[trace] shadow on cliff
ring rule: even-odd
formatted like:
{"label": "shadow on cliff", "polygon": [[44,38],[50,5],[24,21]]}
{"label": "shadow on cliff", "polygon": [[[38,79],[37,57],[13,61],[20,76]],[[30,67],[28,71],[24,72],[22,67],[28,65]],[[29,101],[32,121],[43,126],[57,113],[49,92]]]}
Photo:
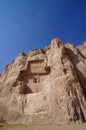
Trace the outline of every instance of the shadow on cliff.
{"label": "shadow on cliff", "polygon": [[[74,115],[73,120],[76,121],[81,119],[83,123],[84,121],[85,123],[85,119],[83,111],[79,102],[78,97],[76,98],[78,99],[74,99],[72,103],[72,107],[74,108]],[[78,109],[79,107],[80,111],[78,111]],[[76,95],[77,97],[77,94]],[[79,112],[80,112],[80,113],[79,114]]]}
{"label": "shadow on cliff", "polygon": [[[67,48],[66,49],[66,53],[70,59],[70,60],[74,66],[78,79],[82,87],[83,92],[85,96],[86,99],[86,78],[83,74],[77,67],[76,65],[80,62],[79,56],[75,54],[74,53],[71,49]],[[84,59],[82,60],[86,59],[84,55],[78,50],[78,54]]]}
{"label": "shadow on cliff", "polygon": [[29,94],[34,92],[29,88],[30,87],[26,85],[25,90],[25,94]]}
{"label": "shadow on cliff", "polygon": [[25,85],[21,85],[19,89],[19,94],[29,94],[33,93],[31,89],[29,87],[29,85],[28,87],[25,83]]}
{"label": "shadow on cliff", "polygon": [[76,70],[80,84],[81,84],[85,97],[86,99],[86,78],[78,68],[76,68]]}
{"label": "shadow on cliff", "polygon": [[75,65],[77,65],[80,61],[80,60],[78,56],[79,55],[84,59],[86,59],[84,55],[77,49],[78,53],[78,55],[74,54],[74,53],[71,49],[67,48],[64,49],[66,49],[66,53],[70,58],[71,62]]}

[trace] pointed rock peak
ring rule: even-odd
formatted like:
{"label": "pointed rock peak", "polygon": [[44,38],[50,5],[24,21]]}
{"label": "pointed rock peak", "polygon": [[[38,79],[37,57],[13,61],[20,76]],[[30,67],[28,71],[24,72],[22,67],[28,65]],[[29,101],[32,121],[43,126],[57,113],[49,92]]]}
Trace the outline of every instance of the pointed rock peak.
{"label": "pointed rock peak", "polygon": [[86,40],[83,44],[83,45],[86,49]]}
{"label": "pointed rock peak", "polygon": [[21,53],[18,55],[19,57],[26,56],[26,54],[22,52],[23,53]]}
{"label": "pointed rock peak", "polygon": [[22,52],[23,53],[20,53],[17,57],[15,61],[17,62],[23,58],[26,58],[26,54]]}
{"label": "pointed rock peak", "polygon": [[56,38],[51,41],[51,45],[58,45],[59,48],[61,46],[59,45],[63,42],[58,38]]}

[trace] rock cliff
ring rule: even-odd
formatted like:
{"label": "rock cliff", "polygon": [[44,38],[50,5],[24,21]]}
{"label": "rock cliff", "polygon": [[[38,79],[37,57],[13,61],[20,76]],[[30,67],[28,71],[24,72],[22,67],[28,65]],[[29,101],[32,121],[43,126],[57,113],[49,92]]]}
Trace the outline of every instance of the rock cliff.
{"label": "rock cliff", "polygon": [[86,42],[82,45],[78,46],[74,46],[69,43],[65,44],[61,43],[63,42],[57,38],[51,41],[51,44],[45,47],[45,50],[39,49],[30,51],[26,54],[23,53],[19,54],[17,58],[11,63],[6,66],[3,72],[0,76],[0,121],[4,121],[8,123],[27,124],[46,124],[53,123],[58,124],[76,122],[85,122],[86,120]]}

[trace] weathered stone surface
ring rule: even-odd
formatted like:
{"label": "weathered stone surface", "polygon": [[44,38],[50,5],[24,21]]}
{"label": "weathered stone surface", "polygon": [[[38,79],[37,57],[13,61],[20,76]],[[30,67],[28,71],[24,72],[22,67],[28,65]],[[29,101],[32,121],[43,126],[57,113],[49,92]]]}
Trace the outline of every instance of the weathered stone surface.
{"label": "weathered stone surface", "polygon": [[[69,44],[64,45],[66,46],[66,52],[68,56],[69,56],[72,63],[73,64],[77,74],[78,78],[83,90],[83,92],[86,98],[86,62],[85,53],[84,52],[86,52],[86,50],[85,46],[83,50],[81,49],[77,49],[78,47],[77,48],[70,44]],[[82,47],[80,48],[83,48],[83,44]],[[82,53],[83,52],[83,55]]]}
{"label": "weathered stone surface", "polygon": [[44,51],[41,49],[34,50],[29,52],[26,54],[22,53],[10,64],[6,66],[3,72],[0,76],[0,119],[2,119],[8,123],[34,124],[61,123],[82,122],[86,122],[86,57],[85,59],[86,53],[85,55],[86,50],[85,43],[81,46],[75,47],[69,43],[67,44],[63,44],[61,40],[57,39],[53,39],[50,45],[46,47]]}
{"label": "weathered stone surface", "polygon": [[86,41],[81,45],[77,46],[77,47],[81,52],[83,55],[83,57],[84,55],[86,59]]}

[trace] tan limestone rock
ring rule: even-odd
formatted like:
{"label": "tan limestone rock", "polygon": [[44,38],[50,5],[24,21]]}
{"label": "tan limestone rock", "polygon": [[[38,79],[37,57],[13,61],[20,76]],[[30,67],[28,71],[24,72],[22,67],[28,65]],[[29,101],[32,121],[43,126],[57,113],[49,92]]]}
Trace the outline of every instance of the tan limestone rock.
{"label": "tan limestone rock", "polygon": [[86,67],[85,48],[85,44],[83,45],[84,51],[85,52],[80,51],[80,47],[75,47],[69,43],[67,44],[63,44],[63,43],[60,39],[56,38],[51,41],[51,44],[46,47],[44,51],[40,49],[33,50],[27,53],[28,54],[20,53],[19,55],[13,62],[6,66],[3,72],[0,76],[0,119],[2,119],[8,123],[27,124],[47,124],[51,123],[56,124],[60,123],[60,124],[64,123],[81,122],[85,122],[86,120]]}

